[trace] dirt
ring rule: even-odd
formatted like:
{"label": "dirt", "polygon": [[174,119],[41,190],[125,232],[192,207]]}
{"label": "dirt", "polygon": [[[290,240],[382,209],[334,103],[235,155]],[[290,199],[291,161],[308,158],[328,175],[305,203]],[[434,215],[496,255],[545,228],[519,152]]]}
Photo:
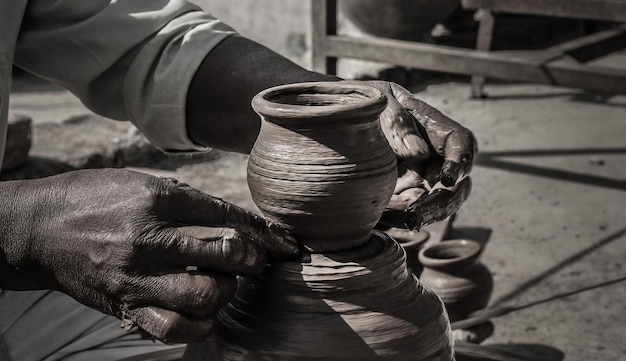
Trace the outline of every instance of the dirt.
{"label": "dirt", "polygon": [[[624,145],[626,140],[626,96],[617,96],[606,99],[568,89],[529,85],[494,85],[487,87],[492,98],[481,101],[467,101],[468,84],[449,83],[429,87],[418,95],[475,131],[481,150],[472,174],[474,182],[472,195],[460,210],[454,226],[458,236],[467,235],[478,238],[486,244],[482,260],[493,271],[495,288],[491,306],[522,306],[557,297],[495,319],[495,334],[485,343],[541,344],[561,350],[568,360],[610,360],[625,359],[626,347],[620,338],[626,330],[623,304],[620,300],[626,293],[623,259],[626,254],[626,225],[624,221],[626,198],[626,161]],[[597,287],[580,293],[566,294],[591,287]]]}

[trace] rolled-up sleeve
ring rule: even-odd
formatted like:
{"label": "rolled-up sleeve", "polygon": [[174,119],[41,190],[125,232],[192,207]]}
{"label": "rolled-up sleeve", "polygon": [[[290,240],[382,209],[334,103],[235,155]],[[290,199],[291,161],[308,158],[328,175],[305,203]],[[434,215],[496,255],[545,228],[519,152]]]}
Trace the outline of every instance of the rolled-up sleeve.
{"label": "rolled-up sleeve", "polygon": [[204,12],[197,6],[182,0],[94,0],[84,1],[62,0],[53,1],[30,0],[17,45],[15,63],[26,70],[59,84],[77,95],[85,105],[95,112],[113,119],[132,121],[154,145],[166,151],[191,151],[207,149],[192,142],[187,135],[185,119],[187,91],[197,69],[205,57],[220,41],[236,33],[233,29],[214,17]]}

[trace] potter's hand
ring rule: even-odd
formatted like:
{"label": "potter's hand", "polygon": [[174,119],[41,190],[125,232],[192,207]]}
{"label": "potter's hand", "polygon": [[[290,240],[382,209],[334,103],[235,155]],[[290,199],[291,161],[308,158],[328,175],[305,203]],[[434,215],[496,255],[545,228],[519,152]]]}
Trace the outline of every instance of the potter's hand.
{"label": "potter's hand", "polygon": [[[396,84],[383,81],[370,81],[366,83],[382,91],[388,97],[388,106],[381,116],[381,126],[384,133],[399,160],[399,177],[388,210],[380,223],[387,221],[389,226],[406,226],[414,228],[442,220],[454,213],[469,194],[471,183],[465,176],[471,171],[474,156],[477,151],[477,143],[471,131],[452,120],[416,97],[407,90]],[[404,216],[400,212],[407,211],[412,218],[401,222]]]}
{"label": "potter's hand", "polygon": [[[228,303],[235,291],[236,283],[235,275],[257,274],[264,268],[266,256],[281,257],[298,255],[298,249],[294,240],[283,231],[251,213],[171,179],[160,178],[124,170],[105,169],[73,172],[39,180],[1,183],[0,194],[11,195],[10,206],[4,204],[0,209],[5,227],[1,226],[0,287],[14,290],[41,289],[55,289],[68,294],[84,304],[122,319],[127,327],[135,326],[166,343],[202,341],[209,336],[216,311]],[[208,228],[185,228],[189,225],[219,227],[212,231]]]}

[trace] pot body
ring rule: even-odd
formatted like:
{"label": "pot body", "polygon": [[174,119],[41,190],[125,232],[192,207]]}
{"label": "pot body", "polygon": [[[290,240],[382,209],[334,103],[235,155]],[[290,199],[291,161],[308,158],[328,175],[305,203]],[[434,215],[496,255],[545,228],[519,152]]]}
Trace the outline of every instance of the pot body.
{"label": "pot body", "polygon": [[403,250],[396,242],[381,232],[374,231],[370,241],[357,249],[329,254],[305,253],[299,261],[276,262],[268,266],[261,277],[240,279],[238,290],[232,302],[218,313],[214,335],[209,342],[188,346],[189,360],[198,361],[222,360],[227,361],[259,360],[286,361],[351,361],[355,360],[370,361],[454,361],[453,339],[444,305],[434,292],[423,286],[406,267]]}
{"label": "pot body", "polygon": [[487,267],[479,261],[481,246],[476,242],[468,240],[449,240],[420,250],[419,259],[424,268],[420,276],[420,281],[435,292],[443,300],[452,322],[464,319],[470,314],[486,307],[492,294],[493,286],[493,278]]}
{"label": "pot body", "polygon": [[437,24],[443,21],[455,11],[460,4],[460,0],[387,0],[383,1],[375,0],[340,0],[339,5],[342,13],[360,30],[368,34],[388,38],[410,41],[420,41],[430,34],[431,29]]}
{"label": "pot body", "polygon": [[253,199],[266,218],[287,228],[299,242],[314,251],[331,251],[352,248],[366,241],[389,201],[397,178],[396,159],[380,128],[379,116],[386,104],[386,98],[375,88],[331,82],[319,83],[292,84],[268,89],[255,97],[252,106],[262,119],[260,133],[250,155],[248,166],[248,183]]}

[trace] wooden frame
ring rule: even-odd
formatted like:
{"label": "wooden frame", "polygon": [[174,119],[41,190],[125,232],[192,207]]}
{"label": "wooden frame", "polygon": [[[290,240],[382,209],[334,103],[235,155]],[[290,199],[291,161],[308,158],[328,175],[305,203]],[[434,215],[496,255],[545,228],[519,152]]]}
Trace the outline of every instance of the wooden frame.
{"label": "wooden frame", "polygon": [[[586,64],[589,60],[626,48],[626,28],[622,26],[583,37],[540,51],[489,51],[495,11],[530,11],[547,13],[553,16],[577,16],[614,21],[626,21],[626,0],[463,0],[463,5],[471,9],[478,8],[481,22],[479,29],[478,49],[471,49],[371,37],[353,37],[337,34],[337,0],[312,0],[312,38],[313,68],[317,71],[332,74],[336,73],[336,60],[343,57],[369,60],[434,71],[473,75],[473,96],[482,96],[484,77],[512,81],[547,84],[583,89],[596,92],[626,94],[626,69],[609,68]],[[518,8],[520,3],[527,3],[535,6]],[[592,5],[596,6],[593,11],[587,10]],[[573,10],[586,12],[579,15]],[[602,9],[598,4],[607,4]]]}

